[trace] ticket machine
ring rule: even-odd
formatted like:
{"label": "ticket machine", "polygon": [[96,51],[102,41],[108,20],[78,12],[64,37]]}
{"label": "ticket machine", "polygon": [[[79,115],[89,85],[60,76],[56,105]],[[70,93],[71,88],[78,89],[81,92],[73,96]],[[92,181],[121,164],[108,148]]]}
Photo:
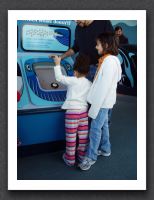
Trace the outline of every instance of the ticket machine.
{"label": "ticket machine", "polygon": [[[64,118],[64,112],[61,107],[66,97],[66,86],[56,81],[54,73],[54,62],[48,55],[59,55],[68,50],[73,45],[76,25],[74,21],[68,20],[47,20],[43,21],[35,20],[37,21],[19,20],[17,24],[18,41],[17,46],[17,65],[18,99],[17,108],[18,106],[17,117],[17,131],[18,143],[20,147],[25,147],[38,144],[51,144],[58,144],[58,142],[63,141],[65,137]],[[118,85],[118,92],[125,94],[136,94],[137,82],[137,60],[136,45],[128,45],[119,49],[119,58],[122,66],[123,76]],[[62,60],[61,65],[63,75],[73,76],[73,59],[69,57],[69,58]]]}
{"label": "ticket machine", "polygon": [[[17,62],[18,92],[20,95],[17,105],[18,109],[17,114],[17,135],[20,147],[31,145],[49,143],[63,141],[65,132],[64,127],[64,112],[61,107],[66,97],[66,86],[56,81],[54,73],[54,61],[48,56],[52,54],[59,55],[68,50],[73,42],[72,35],[74,35],[74,31],[75,25],[73,21],[68,21],[61,23],[58,21],[56,22],[51,20],[51,22],[42,22],[18,21],[17,27],[18,29],[18,39]],[[73,76],[73,62],[72,58],[67,58],[61,62],[62,73],[69,76]]]}

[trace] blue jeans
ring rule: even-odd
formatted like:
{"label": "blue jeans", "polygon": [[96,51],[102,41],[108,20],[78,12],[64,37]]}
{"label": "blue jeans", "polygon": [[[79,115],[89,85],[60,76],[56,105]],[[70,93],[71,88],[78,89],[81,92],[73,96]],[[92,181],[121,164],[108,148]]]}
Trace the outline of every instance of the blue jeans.
{"label": "blue jeans", "polygon": [[108,124],[109,110],[111,109],[101,108],[96,118],[97,119],[92,119],[90,131],[89,138],[89,145],[88,147],[86,156],[89,158],[91,158],[93,160],[97,160],[98,149],[103,151],[107,153],[111,153],[111,146],[109,138],[109,122]]}
{"label": "blue jeans", "polygon": [[108,122],[110,128],[111,122],[112,109],[109,109],[108,112]]}

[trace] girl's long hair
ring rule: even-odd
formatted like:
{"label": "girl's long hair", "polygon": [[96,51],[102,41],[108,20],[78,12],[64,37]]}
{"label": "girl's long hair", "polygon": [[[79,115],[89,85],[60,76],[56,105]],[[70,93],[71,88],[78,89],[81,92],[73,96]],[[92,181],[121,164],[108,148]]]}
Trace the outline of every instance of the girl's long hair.
{"label": "girl's long hair", "polygon": [[101,34],[97,36],[96,41],[100,41],[101,44],[103,48],[103,54],[109,54],[117,56],[119,52],[118,49],[118,40],[114,33],[108,32],[104,32],[106,33],[101,33]]}

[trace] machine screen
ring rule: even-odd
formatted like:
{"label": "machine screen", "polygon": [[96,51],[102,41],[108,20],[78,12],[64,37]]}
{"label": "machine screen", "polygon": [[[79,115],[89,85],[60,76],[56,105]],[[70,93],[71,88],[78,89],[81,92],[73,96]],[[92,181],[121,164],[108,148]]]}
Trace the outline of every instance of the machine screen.
{"label": "machine screen", "polygon": [[[42,63],[37,63],[33,64],[33,68],[37,76],[37,78],[41,88],[45,90],[66,90],[66,86],[62,84],[57,82],[55,78],[54,68],[54,64],[52,63],[45,62],[45,63],[40,62]],[[62,72],[65,75],[67,75],[65,69],[62,67],[61,66]]]}
{"label": "machine screen", "polygon": [[63,52],[68,50],[70,45],[70,30],[67,28],[63,27],[59,27],[43,25],[24,25],[22,31],[22,46],[24,50],[33,51],[46,51]]}

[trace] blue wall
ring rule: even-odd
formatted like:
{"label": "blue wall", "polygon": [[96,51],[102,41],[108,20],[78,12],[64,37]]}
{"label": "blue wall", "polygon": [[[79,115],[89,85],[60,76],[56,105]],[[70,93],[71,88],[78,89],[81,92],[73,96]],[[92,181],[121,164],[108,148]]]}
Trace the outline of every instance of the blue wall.
{"label": "blue wall", "polygon": [[137,21],[135,20],[111,20],[112,24],[114,28],[117,26],[121,26],[123,30],[124,35],[128,38],[129,42],[129,44],[137,44]]}

